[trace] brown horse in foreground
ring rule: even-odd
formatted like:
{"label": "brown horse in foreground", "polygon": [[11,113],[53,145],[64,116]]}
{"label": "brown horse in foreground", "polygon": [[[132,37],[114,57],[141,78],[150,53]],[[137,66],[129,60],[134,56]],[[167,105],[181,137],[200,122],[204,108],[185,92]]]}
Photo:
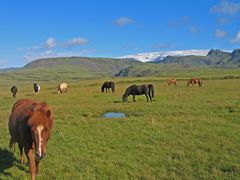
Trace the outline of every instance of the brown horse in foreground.
{"label": "brown horse in foreground", "polygon": [[193,85],[198,83],[199,87],[203,86],[202,85],[202,80],[199,78],[193,78],[189,80],[187,84],[188,87],[191,83],[191,86],[193,86]]}
{"label": "brown horse in foreground", "polygon": [[[23,148],[27,157],[29,164],[30,171],[32,180],[35,180],[35,174],[38,174],[39,170],[39,164],[41,159],[45,156],[46,152],[46,148],[47,142],[50,136],[53,125],[53,120],[52,113],[47,103],[43,102],[39,103],[34,100],[23,99],[16,102],[13,106],[11,114],[10,114],[8,126],[9,126],[9,131],[11,138],[9,143],[10,149],[17,142],[20,152],[20,161],[23,165],[24,161],[23,156]],[[34,149],[35,151],[35,158],[34,155]]]}
{"label": "brown horse in foreground", "polygon": [[171,79],[167,80],[168,85],[170,86],[172,84],[177,85],[177,81],[175,77],[174,79]]}

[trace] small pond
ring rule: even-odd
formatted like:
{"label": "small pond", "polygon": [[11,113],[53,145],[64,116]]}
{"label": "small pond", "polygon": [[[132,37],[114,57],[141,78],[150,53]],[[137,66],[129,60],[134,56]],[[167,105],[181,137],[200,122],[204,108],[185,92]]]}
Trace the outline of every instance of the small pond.
{"label": "small pond", "polygon": [[108,112],[106,113],[101,117],[106,118],[124,118],[127,116],[123,113],[117,112]]}

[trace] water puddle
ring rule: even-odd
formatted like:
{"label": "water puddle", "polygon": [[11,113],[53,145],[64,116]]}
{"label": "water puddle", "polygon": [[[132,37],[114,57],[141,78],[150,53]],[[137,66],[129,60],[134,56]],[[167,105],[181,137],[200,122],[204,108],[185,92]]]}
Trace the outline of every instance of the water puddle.
{"label": "water puddle", "polygon": [[106,113],[101,117],[106,118],[124,118],[127,116],[123,113],[117,112],[108,112]]}

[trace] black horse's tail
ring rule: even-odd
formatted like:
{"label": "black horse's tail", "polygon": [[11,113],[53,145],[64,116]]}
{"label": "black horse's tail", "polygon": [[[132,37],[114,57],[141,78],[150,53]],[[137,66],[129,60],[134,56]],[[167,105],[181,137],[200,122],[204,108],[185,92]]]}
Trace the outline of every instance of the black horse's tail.
{"label": "black horse's tail", "polygon": [[149,95],[151,95],[154,99],[154,86],[151,84],[148,85],[149,91]]}

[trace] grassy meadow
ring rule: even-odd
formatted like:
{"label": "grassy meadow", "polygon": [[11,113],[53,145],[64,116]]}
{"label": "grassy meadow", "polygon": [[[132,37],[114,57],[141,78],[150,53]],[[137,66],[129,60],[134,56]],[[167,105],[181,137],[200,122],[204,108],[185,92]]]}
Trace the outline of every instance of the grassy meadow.
{"label": "grassy meadow", "polygon": [[[23,166],[18,162],[19,154],[17,146],[15,152],[11,152],[8,148],[9,136],[7,123],[11,108],[15,101],[10,92],[11,84],[17,84],[19,89],[16,99],[29,98],[47,102],[52,108],[55,119],[55,123],[52,135],[47,147],[47,155],[40,164],[40,173],[36,178],[40,180],[53,179],[240,179],[240,79],[234,77],[239,77],[239,70],[227,70],[214,73],[210,70],[206,70],[199,72],[177,72],[176,77],[181,80],[176,87],[167,85],[166,80],[168,75],[156,77],[112,78],[74,79],[69,78],[63,79],[69,84],[69,91],[65,94],[57,94],[57,86],[61,79],[48,81],[40,80],[41,92],[35,96],[32,85],[34,79],[20,74],[0,78],[2,82],[0,93],[0,179],[30,179],[29,169],[27,163]],[[155,87],[155,97],[153,103],[147,103],[145,96],[136,96],[137,103],[133,103],[131,95],[126,103],[122,103],[121,98],[125,90],[130,84],[152,83]],[[110,79],[116,82],[116,93],[100,93],[101,83]],[[203,87],[186,87],[187,79],[193,75],[204,76]],[[127,118],[114,119],[101,117],[105,112],[122,112],[126,114]],[[41,75],[37,73],[36,78]]]}

